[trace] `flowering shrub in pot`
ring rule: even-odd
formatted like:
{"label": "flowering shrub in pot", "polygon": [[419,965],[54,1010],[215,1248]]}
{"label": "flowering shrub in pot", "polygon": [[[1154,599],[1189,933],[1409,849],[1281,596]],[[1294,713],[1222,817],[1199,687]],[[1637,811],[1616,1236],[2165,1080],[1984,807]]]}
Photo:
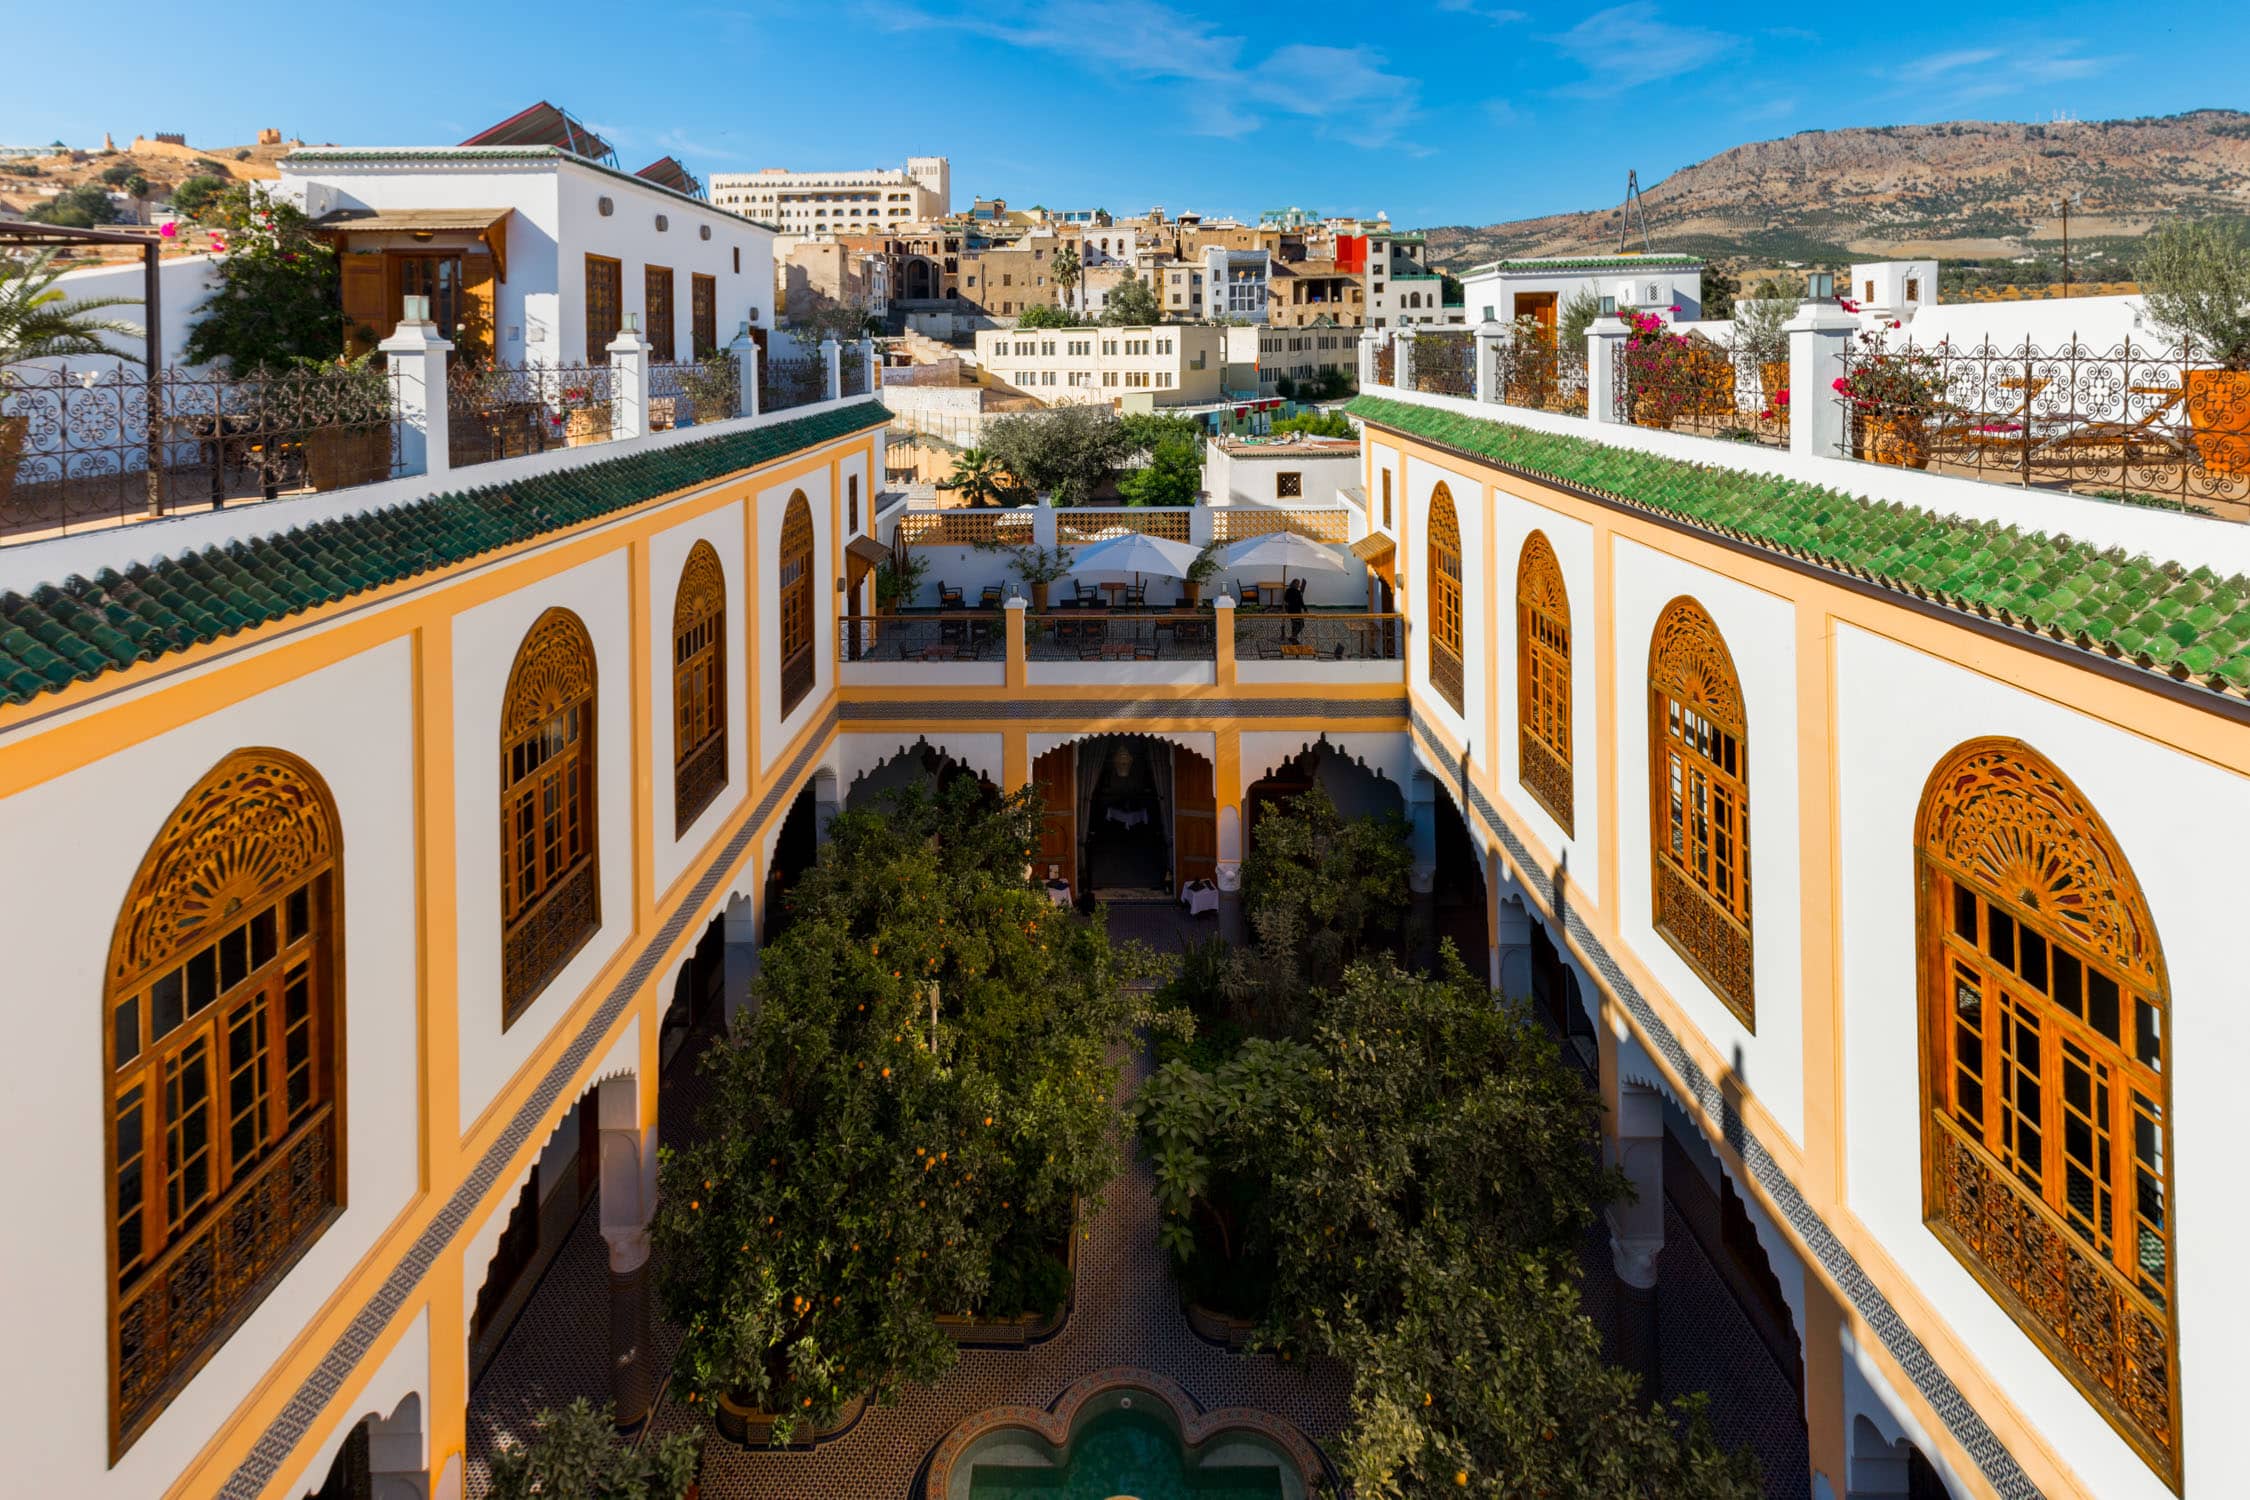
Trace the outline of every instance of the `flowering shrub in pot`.
{"label": "flowering shrub in pot", "polygon": [[1850,361],[1847,374],[1834,381],[1833,388],[1852,411],[1855,455],[1877,463],[1916,468],[1929,466],[1929,425],[1942,408],[1944,389],[1938,355],[1911,348],[1893,351],[1886,346],[1887,333],[1900,327],[1895,320],[1887,330],[1873,330],[1859,334],[1860,351]]}
{"label": "flowering shrub in pot", "polygon": [[2250,475],[2250,251],[2235,233],[2216,223],[2170,222],[2153,235],[2137,273],[2149,311],[2161,324],[2183,337],[2190,361],[2208,361],[2217,368],[2186,367],[2183,371],[2184,402],[2194,430],[2196,451],[2208,473],[2221,476]]}

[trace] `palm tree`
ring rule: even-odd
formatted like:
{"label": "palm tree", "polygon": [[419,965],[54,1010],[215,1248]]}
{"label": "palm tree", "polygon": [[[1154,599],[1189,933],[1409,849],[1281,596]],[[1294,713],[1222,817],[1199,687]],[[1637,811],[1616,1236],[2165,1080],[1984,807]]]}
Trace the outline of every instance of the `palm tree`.
{"label": "palm tree", "polygon": [[1064,306],[1068,308],[1071,290],[1081,281],[1081,264],[1076,248],[1066,242],[1057,251],[1051,264],[1051,273],[1064,298]]}
{"label": "palm tree", "polygon": [[42,357],[108,353],[137,362],[137,356],[117,350],[100,339],[103,333],[139,339],[144,331],[135,324],[92,316],[107,308],[138,305],[138,299],[117,296],[74,300],[55,286],[62,273],[51,266],[59,251],[47,250],[24,262],[0,262],[0,368]]}
{"label": "palm tree", "polygon": [[983,449],[972,447],[959,452],[950,476],[938,482],[938,488],[957,492],[971,506],[997,506],[1014,486],[994,455]]}

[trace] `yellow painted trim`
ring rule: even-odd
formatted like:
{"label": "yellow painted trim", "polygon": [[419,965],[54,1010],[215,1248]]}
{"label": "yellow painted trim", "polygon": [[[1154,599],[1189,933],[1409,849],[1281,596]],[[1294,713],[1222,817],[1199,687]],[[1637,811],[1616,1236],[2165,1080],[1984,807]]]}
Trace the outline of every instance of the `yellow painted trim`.
{"label": "yellow painted trim", "polygon": [[631,776],[630,818],[635,931],[646,931],[656,903],[654,864],[655,821],[654,816],[653,690],[651,597],[652,563],[648,539],[644,537],[629,542],[626,553],[629,618],[628,638],[631,663],[629,748]]}
{"label": "yellow painted trim", "polygon": [[464,1256],[458,1252],[441,1257],[426,1275],[422,1287],[429,1311],[430,1364],[425,1422],[432,1496],[440,1493],[438,1482],[448,1462],[456,1459],[465,1469],[468,1390],[468,1350]]}
{"label": "yellow painted trim", "polygon": [[1845,1201],[1845,1076],[1841,1051],[1844,1030],[1841,931],[1841,838],[1832,624],[1823,610],[1800,603],[1795,612],[1799,866],[1804,1126],[1804,1189],[1819,1201]]}
{"label": "yellow painted trim", "polygon": [[[1482,555],[1485,582],[1483,620],[1485,647],[1483,695],[1485,699],[1483,763],[1489,776],[1497,777],[1502,759],[1500,732],[1500,670],[1502,662],[1500,597],[1503,592],[1500,581],[1496,535],[1497,507],[1494,486],[1488,483],[1480,486]],[[1507,616],[1513,625],[1513,610]],[[1506,591],[1513,601],[1513,589]]]}
{"label": "yellow painted trim", "polygon": [[1012,793],[1029,785],[1031,760],[1028,747],[1028,731],[1011,727],[1002,733],[1002,793]]}
{"label": "yellow painted trim", "polygon": [[451,620],[438,620],[422,627],[414,635],[415,750],[415,814],[418,953],[417,958],[421,1150],[419,1188],[426,1195],[459,1178],[459,985],[454,688]]}

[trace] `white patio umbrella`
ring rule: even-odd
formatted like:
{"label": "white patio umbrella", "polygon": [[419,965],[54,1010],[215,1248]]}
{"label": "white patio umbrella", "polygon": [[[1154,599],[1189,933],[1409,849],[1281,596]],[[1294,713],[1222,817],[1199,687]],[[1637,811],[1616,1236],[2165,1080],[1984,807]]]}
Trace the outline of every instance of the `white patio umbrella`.
{"label": "white patio umbrella", "polygon": [[1294,531],[1279,531],[1231,545],[1224,556],[1227,569],[1251,572],[1270,570],[1288,576],[1311,570],[1349,572],[1351,566],[1335,546],[1314,540]]}
{"label": "white patio umbrella", "polygon": [[1148,573],[1183,579],[1201,551],[1192,544],[1161,539],[1135,532],[1083,547],[1068,572],[1072,576],[1127,573],[1139,574]]}

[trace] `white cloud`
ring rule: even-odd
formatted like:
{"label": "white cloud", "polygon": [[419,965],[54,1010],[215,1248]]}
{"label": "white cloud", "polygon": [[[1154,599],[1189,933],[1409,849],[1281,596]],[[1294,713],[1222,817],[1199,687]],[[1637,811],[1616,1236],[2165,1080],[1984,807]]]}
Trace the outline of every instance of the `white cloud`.
{"label": "white cloud", "polygon": [[1637,0],[1589,15],[1566,32],[1548,39],[1563,53],[1586,69],[1590,77],[1559,92],[1580,97],[1603,97],[1698,70],[1741,48],[1741,38],[1703,28],[1663,21],[1655,4]]}
{"label": "white cloud", "polygon": [[2024,45],[1949,49],[1914,58],[1887,71],[1897,93],[1932,94],[1957,107],[2021,92],[2029,88],[2084,78],[2104,70],[2113,59],[2080,56],[2082,41],[2072,40]]}
{"label": "white cloud", "polygon": [[1527,12],[1491,3],[1491,0],[1438,0],[1438,9],[1443,12],[1471,15],[1497,25],[1509,25],[1528,20]]}
{"label": "white cloud", "polygon": [[1420,81],[1388,70],[1386,57],[1371,48],[1288,43],[1256,58],[1244,38],[1223,33],[1214,22],[1153,0],[1022,0],[971,9],[937,0],[863,0],[859,12],[874,24],[895,31],[950,31],[1074,61],[1092,71],[1182,88],[1190,131],[1233,138],[1254,132],[1277,114],[1321,122],[1320,131],[1374,148],[1394,144],[1420,105]]}

